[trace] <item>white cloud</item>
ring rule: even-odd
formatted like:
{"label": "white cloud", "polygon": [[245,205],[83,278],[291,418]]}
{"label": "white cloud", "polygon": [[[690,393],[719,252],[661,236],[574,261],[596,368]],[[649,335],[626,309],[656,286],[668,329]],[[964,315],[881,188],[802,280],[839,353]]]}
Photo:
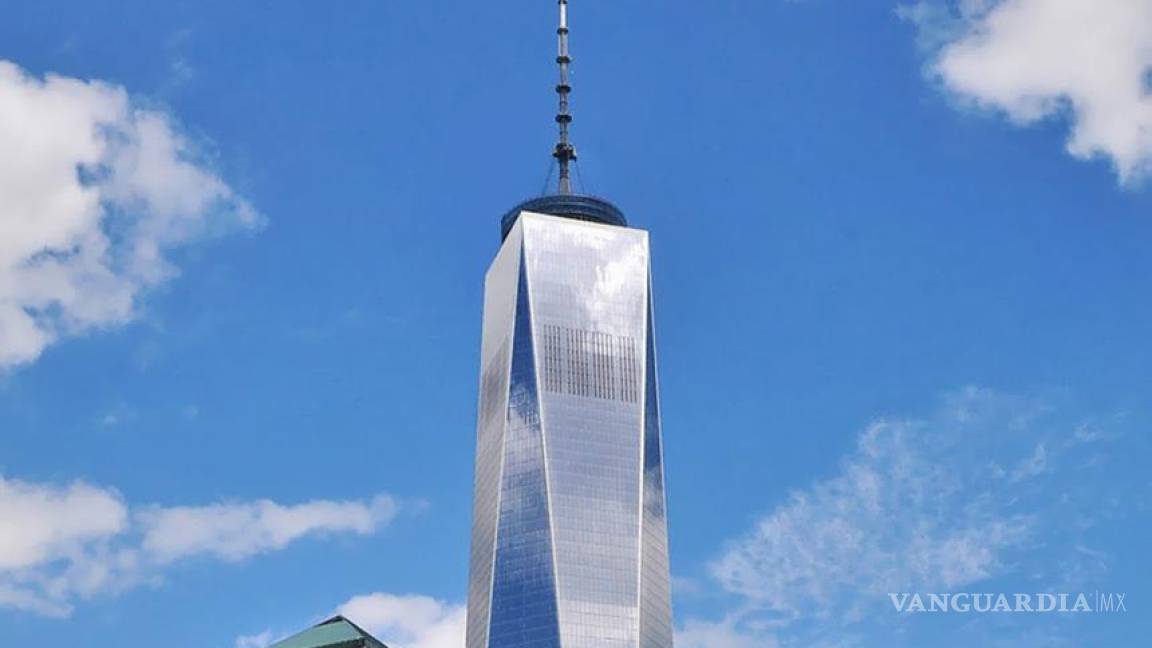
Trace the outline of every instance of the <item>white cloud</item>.
{"label": "white cloud", "polygon": [[718,623],[707,622],[696,619],[689,619],[682,628],[677,631],[675,641],[676,648],[774,648],[780,644],[768,632],[743,627],[734,619],[727,619]]}
{"label": "white cloud", "polygon": [[[924,418],[880,420],[868,426],[858,437],[855,450],[845,458],[836,474],[796,492],[728,546],[709,567],[718,585],[738,603],[730,615],[718,624],[690,618],[681,630],[683,646],[852,645],[848,631],[880,609],[887,592],[958,591],[992,579],[1021,575],[1035,582],[1056,582],[1074,572],[1099,574],[1100,557],[1075,551],[1083,520],[1101,515],[1099,495],[1114,487],[1100,467],[1086,465],[1077,449],[1085,426],[1079,422],[1051,422],[1052,410],[1041,403],[973,388],[948,396],[936,412]],[[1050,538],[1062,538],[1061,543],[1045,544]]]}
{"label": "white cloud", "polygon": [[1031,456],[1021,461],[1011,473],[1011,477],[1013,481],[1021,481],[1033,478],[1042,475],[1047,469],[1047,452],[1045,444],[1041,443],[1036,446],[1035,450]]}
{"label": "white cloud", "polygon": [[998,110],[1020,125],[1032,124],[1053,116],[1067,116],[1071,123],[1067,152],[1080,159],[1107,158],[1123,183],[1134,183],[1152,173],[1152,94],[1149,74],[1152,69],[1152,0],[921,0],[902,7],[900,13],[920,26],[922,43],[934,51],[929,71],[952,93],[981,107]]}
{"label": "white cloud", "polygon": [[78,546],[121,534],[128,527],[128,509],[116,493],[83,484],[75,484],[65,487],[44,487],[0,478],[0,519],[5,521],[4,533],[0,535],[0,570],[14,570],[38,565],[57,555],[70,553]]}
{"label": "white cloud", "polygon": [[957,588],[987,578],[1000,568],[1004,551],[1020,546],[1028,537],[1032,524],[1028,516],[1000,506],[994,490],[1001,485],[981,463],[964,465],[960,456],[954,456],[960,430],[971,425],[966,408],[931,421],[888,420],[874,423],[860,435],[855,453],[844,463],[838,475],[793,494],[786,503],[758,523],[753,531],[732,545],[711,569],[726,589],[770,610],[794,616],[807,609],[835,607],[843,596],[872,595],[930,587]]}
{"label": "white cloud", "polygon": [[[343,616],[392,648],[464,648],[465,639],[466,607],[461,604],[452,604],[422,595],[397,595],[386,593],[372,593],[353,597],[341,605],[337,609],[317,618],[326,618],[335,613]],[[258,634],[238,637],[235,643],[236,648],[263,648],[293,633],[277,633],[267,630]]]}
{"label": "white cloud", "polygon": [[62,616],[69,612],[71,599],[121,587],[128,573],[136,573],[137,557],[133,549],[113,547],[114,541],[130,530],[130,513],[120,496],[113,491],[79,483],[64,487],[34,484],[0,478],[0,520],[4,520],[4,531],[0,536],[0,606],[53,616]]}
{"label": "white cloud", "polygon": [[50,75],[43,79],[31,77],[12,63],[0,60],[0,370],[36,360],[46,347],[61,338],[124,324],[136,317],[141,295],[177,274],[166,255],[172,249],[236,227],[254,227],[259,219],[254,211],[198,156],[194,146],[164,113],[136,105],[123,88],[105,83]]}
{"label": "white cloud", "polygon": [[400,596],[383,593],[375,593],[352,598],[340,607],[338,612],[387,644],[396,648],[460,648],[464,646],[466,612],[465,606],[448,604],[425,596],[414,595]]}
{"label": "white cloud", "polygon": [[243,560],[259,553],[280,549],[292,542],[305,536],[318,533],[341,533],[370,534],[393,518],[398,507],[390,496],[382,495],[369,502],[343,502],[319,501],[293,506],[284,506],[270,501],[193,507],[153,508],[145,510],[139,517],[145,534],[142,548],[160,562],[169,562],[195,555],[207,554],[229,561]]}
{"label": "white cloud", "polygon": [[0,477],[0,519],[5,523],[0,538],[0,606],[51,616],[68,616],[76,601],[111,593],[155,580],[164,566],[180,559],[204,556],[236,561],[279,549],[305,537],[341,533],[367,534],[377,531],[394,517],[398,505],[386,494],[366,502],[315,501],[290,507],[266,501],[220,504],[202,507],[146,507],[135,512],[116,491],[81,483],[64,486],[29,483]]}
{"label": "white cloud", "polygon": [[235,648],[264,648],[273,642],[273,634],[269,629],[254,635],[238,637],[235,643]]}

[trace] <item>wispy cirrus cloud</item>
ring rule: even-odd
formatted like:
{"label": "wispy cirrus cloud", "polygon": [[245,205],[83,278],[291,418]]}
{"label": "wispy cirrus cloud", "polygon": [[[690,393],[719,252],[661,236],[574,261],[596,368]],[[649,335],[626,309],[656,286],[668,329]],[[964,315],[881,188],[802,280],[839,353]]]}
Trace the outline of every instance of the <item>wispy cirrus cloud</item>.
{"label": "wispy cirrus cloud", "polygon": [[117,491],[79,482],[68,485],[39,484],[0,477],[0,519],[5,523],[0,538],[0,606],[50,616],[67,616],[77,601],[110,594],[157,580],[166,566],[180,560],[207,556],[232,563],[280,549],[306,538],[340,534],[369,535],[384,527],[396,516],[399,506],[395,499],[385,494],[366,501],[313,501],[289,506],[269,501],[221,503],[197,507],[131,507]]}
{"label": "wispy cirrus cloud", "polygon": [[1030,125],[1052,118],[1067,118],[1071,130],[1067,143],[1068,154],[1081,159],[1108,159],[1122,183],[1132,185],[1148,178],[1152,168],[1152,0],[920,0],[901,5],[898,13],[918,26],[921,42],[930,54],[928,74],[962,102],[1001,113],[1017,124]]}
{"label": "wispy cirrus cloud", "polygon": [[738,617],[734,616],[717,622],[690,618],[676,633],[675,644],[678,648],[777,648],[780,644],[770,632],[761,627],[746,627]]}
{"label": "wispy cirrus cloud", "polygon": [[1041,400],[1020,398],[972,388],[947,396],[932,416],[881,419],[865,427],[836,474],[797,491],[733,542],[711,563],[710,571],[720,591],[733,600],[732,611],[720,621],[689,619],[681,629],[681,646],[707,647],[854,645],[856,631],[879,618],[898,622],[884,606],[888,592],[959,591],[1000,578],[1025,577],[1032,587],[1080,587],[1108,571],[1108,554],[1089,547],[1083,532],[1108,514],[1103,495],[1115,488],[1098,459],[1103,453],[1097,448],[1115,435],[1101,432],[1109,423],[1064,420]]}
{"label": "wispy cirrus cloud", "polygon": [[194,143],[166,112],[136,103],[124,88],[108,83],[51,75],[44,78],[33,77],[11,62],[0,60],[0,371],[28,363],[59,339],[126,324],[138,315],[143,295],[178,274],[169,257],[172,250],[220,233],[256,227],[261,220],[256,211],[225,182]]}
{"label": "wispy cirrus cloud", "polygon": [[[861,593],[873,594],[929,586],[958,587],[990,577],[1002,566],[1005,551],[1022,546],[1036,526],[1029,509],[1003,506],[995,492],[1007,478],[991,456],[985,462],[970,456],[963,444],[973,439],[962,430],[987,424],[987,412],[972,411],[988,407],[992,397],[973,392],[954,408],[932,420],[881,420],[867,427],[858,438],[855,453],[843,463],[840,474],[792,494],[787,503],[759,522],[751,532],[731,545],[711,570],[726,589],[770,610],[794,616],[807,609],[827,609]],[[1027,411],[1007,414],[1021,419],[997,422],[1008,427],[1025,425]]]}

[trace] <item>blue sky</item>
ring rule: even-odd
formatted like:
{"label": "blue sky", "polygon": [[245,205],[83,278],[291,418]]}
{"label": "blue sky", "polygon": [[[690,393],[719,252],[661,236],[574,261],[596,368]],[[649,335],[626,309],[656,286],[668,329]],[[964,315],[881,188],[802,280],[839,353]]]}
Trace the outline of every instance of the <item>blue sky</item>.
{"label": "blue sky", "polygon": [[[1137,646],[1150,629],[1149,411],[1152,262],[1152,105],[1149,0],[578,2],[573,5],[575,135],[585,191],[609,197],[652,234],[679,646]],[[0,270],[0,645],[53,642],[97,647],[254,648],[341,609],[403,648],[455,648],[465,588],[483,273],[498,244],[498,217],[542,188],[553,136],[553,2],[276,2],[14,2],[0,28]],[[1079,592],[1126,592],[1127,615],[898,615],[887,592]]]}

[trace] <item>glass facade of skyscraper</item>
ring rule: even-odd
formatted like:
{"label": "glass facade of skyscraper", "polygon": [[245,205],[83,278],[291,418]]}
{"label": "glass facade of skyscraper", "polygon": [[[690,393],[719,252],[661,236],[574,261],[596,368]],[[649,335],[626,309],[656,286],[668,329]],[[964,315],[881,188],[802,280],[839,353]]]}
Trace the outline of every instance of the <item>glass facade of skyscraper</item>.
{"label": "glass facade of skyscraper", "polygon": [[489,272],[486,285],[467,639],[468,648],[670,648],[672,636],[665,498],[647,233],[640,230],[525,212],[514,221]]}

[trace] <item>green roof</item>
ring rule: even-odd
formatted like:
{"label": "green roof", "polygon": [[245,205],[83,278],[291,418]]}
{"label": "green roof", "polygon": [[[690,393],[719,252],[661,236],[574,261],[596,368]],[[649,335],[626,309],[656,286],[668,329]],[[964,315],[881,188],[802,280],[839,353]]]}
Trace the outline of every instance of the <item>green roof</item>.
{"label": "green roof", "polygon": [[274,644],[268,648],[388,648],[385,645],[354,624],[340,615],[302,632]]}

